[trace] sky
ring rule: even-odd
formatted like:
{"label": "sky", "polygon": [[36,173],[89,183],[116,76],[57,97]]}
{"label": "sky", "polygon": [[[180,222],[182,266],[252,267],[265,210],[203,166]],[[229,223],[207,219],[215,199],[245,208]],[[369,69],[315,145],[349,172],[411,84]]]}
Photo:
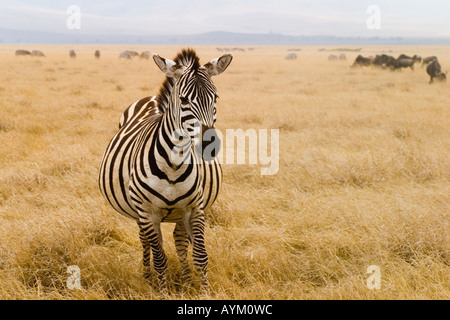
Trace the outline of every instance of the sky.
{"label": "sky", "polygon": [[[58,33],[99,34],[167,35],[194,34],[215,31],[222,31],[244,33],[278,33],[288,35],[358,37],[450,37],[450,1],[446,0],[287,0],[193,0],[186,1],[176,0],[129,0],[125,1],[119,0],[77,0],[46,0],[36,1],[26,0],[6,1],[0,0],[0,29],[45,31]],[[70,9],[72,5],[79,9],[79,15]],[[73,23],[68,28],[68,19]]]}

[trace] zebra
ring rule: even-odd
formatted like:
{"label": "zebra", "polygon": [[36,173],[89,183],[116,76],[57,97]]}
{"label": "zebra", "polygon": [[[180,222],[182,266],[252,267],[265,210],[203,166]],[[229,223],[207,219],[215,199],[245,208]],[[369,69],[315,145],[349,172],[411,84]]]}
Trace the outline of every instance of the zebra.
{"label": "zebra", "polygon": [[290,53],[286,55],[285,58],[287,60],[293,60],[297,59],[297,54],[295,53]]}
{"label": "zebra", "polygon": [[[163,250],[160,223],[165,222],[176,223],[173,233],[177,252],[181,266],[183,282],[189,281],[191,272],[187,261],[187,250],[190,241],[193,246],[193,261],[195,269],[200,278],[203,289],[208,290],[207,269],[208,258],[204,242],[205,209],[209,208],[216,200],[222,180],[222,171],[217,158],[207,159],[200,157],[197,146],[199,125],[203,134],[209,128],[215,128],[217,89],[211,80],[212,76],[221,74],[231,62],[233,54],[227,53],[201,66],[196,52],[192,49],[183,49],[172,61],[153,53],[153,60],[166,77],[157,96],[143,98],[130,105],[121,116],[118,131],[107,147],[99,171],[99,186],[103,195],[115,210],[137,222],[143,249],[144,276],[148,278],[150,271],[150,253],[153,253],[153,266],[156,271],[159,286],[162,291],[167,292],[167,258]],[[187,142],[180,152],[186,160],[180,164],[172,160],[171,153],[175,149],[180,137],[173,134],[176,130],[187,137]]]}
{"label": "zebra", "polygon": [[140,55],[140,59],[144,59],[148,60],[149,59],[151,55],[149,51],[143,51]]}
{"label": "zebra", "polygon": [[45,56],[41,51],[37,50],[33,50],[30,54],[32,56],[41,57],[45,57]]}

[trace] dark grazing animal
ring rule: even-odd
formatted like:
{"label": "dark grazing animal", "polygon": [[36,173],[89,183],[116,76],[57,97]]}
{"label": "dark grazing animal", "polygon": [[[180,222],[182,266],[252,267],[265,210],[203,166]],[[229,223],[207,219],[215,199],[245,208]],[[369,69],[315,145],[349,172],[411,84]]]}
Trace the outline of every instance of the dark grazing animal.
{"label": "dark grazing animal", "polygon": [[413,56],[413,57],[405,55],[406,54],[400,54],[398,58],[397,59],[397,60],[406,59],[410,59],[414,60],[415,63],[419,63],[423,60],[422,59],[420,56],[416,55]]}
{"label": "dark grazing animal", "polygon": [[94,54],[94,55],[96,59],[100,59],[100,51],[98,50],[96,50]]}
{"label": "dark grazing animal", "polygon": [[393,63],[392,68],[393,70],[397,70],[403,68],[408,68],[408,67],[412,70],[414,70],[414,66],[415,60],[413,59],[404,58],[402,59],[398,59],[394,62]]}
{"label": "dark grazing animal", "polygon": [[400,54],[398,58],[397,59],[397,60],[404,59],[412,59],[412,57],[404,54]]}
{"label": "dark grazing animal", "polygon": [[16,56],[20,56],[31,55],[31,52],[27,50],[16,50],[15,53]]}
{"label": "dark grazing animal", "polygon": [[168,260],[163,248],[160,224],[166,222],[177,223],[174,232],[175,246],[182,268],[182,276],[185,281],[189,278],[190,270],[187,257],[189,243],[193,244],[193,264],[201,279],[202,288],[208,289],[207,272],[208,257],[205,246],[204,230],[205,226],[205,216],[204,211],[214,203],[219,192],[222,176],[222,172],[218,159],[200,155],[197,147],[204,136],[213,134],[216,117],[217,90],[211,78],[220,74],[227,68],[232,59],[232,53],[227,53],[203,65],[199,64],[199,59],[194,50],[187,49],[178,54],[173,61],[153,53],[153,60],[166,77],[158,96],[143,98],[130,105],[125,111],[120,119],[118,131],[109,144],[103,158],[99,174],[99,187],[105,197],[118,212],[135,220],[138,224],[140,237],[143,247],[143,261],[145,273],[149,272],[151,252],[153,256],[153,263],[162,292],[167,290],[167,274]]}
{"label": "dark grazing animal", "polygon": [[70,50],[69,52],[69,56],[74,59],[75,57],[76,59],[76,54],[74,50]]}
{"label": "dark grazing animal", "polygon": [[430,81],[429,82],[430,84],[433,83],[434,78],[435,78],[440,81],[446,81],[446,76],[447,72],[445,73],[444,74],[441,70],[441,66],[436,58],[428,65],[427,70],[427,72],[430,77]]}
{"label": "dark grazing animal", "polygon": [[373,65],[379,67],[384,68],[388,67],[392,67],[394,63],[397,60],[392,56],[391,56],[384,54],[380,54],[382,55],[376,55],[372,62]]}
{"label": "dark grazing animal", "polygon": [[431,56],[424,58],[422,61],[422,68],[425,65],[427,65],[432,62],[432,61],[437,59],[437,57],[435,56]]}
{"label": "dark grazing animal", "polygon": [[370,66],[372,64],[373,60],[373,58],[369,57],[363,57],[362,55],[358,55],[353,64],[352,67],[361,66],[359,67],[366,66]]}
{"label": "dark grazing animal", "polygon": [[388,54],[387,59],[384,65],[386,66],[384,67],[392,68],[396,60],[393,56],[389,56]]}
{"label": "dark grazing animal", "polygon": [[389,58],[389,56],[385,54],[380,54],[382,55],[376,55],[372,63],[376,66],[381,67],[385,65]]}

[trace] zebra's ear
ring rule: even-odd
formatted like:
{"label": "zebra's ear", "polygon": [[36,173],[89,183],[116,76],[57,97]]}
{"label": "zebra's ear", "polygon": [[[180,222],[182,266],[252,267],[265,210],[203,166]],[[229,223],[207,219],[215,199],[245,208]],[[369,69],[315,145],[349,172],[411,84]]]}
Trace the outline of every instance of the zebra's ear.
{"label": "zebra's ear", "polygon": [[153,58],[156,64],[163,73],[168,77],[173,78],[177,78],[177,79],[181,76],[182,72],[182,66],[171,60],[160,57],[157,53],[153,53]]}
{"label": "zebra's ear", "polygon": [[218,75],[225,71],[231,62],[233,57],[232,53],[227,53],[225,54],[219,58],[214,59],[202,66],[206,69],[210,76],[213,76]]}

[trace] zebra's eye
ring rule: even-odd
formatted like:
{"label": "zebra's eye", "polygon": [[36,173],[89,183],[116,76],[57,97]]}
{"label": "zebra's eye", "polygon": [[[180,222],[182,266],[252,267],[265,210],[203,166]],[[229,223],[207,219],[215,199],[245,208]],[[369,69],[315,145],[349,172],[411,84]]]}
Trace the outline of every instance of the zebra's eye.
{"label": "zebra's eye", "polygon": [[186,105],[190,103],[189,100],[182,96],[180,96],[180,98],[181,104]]}

